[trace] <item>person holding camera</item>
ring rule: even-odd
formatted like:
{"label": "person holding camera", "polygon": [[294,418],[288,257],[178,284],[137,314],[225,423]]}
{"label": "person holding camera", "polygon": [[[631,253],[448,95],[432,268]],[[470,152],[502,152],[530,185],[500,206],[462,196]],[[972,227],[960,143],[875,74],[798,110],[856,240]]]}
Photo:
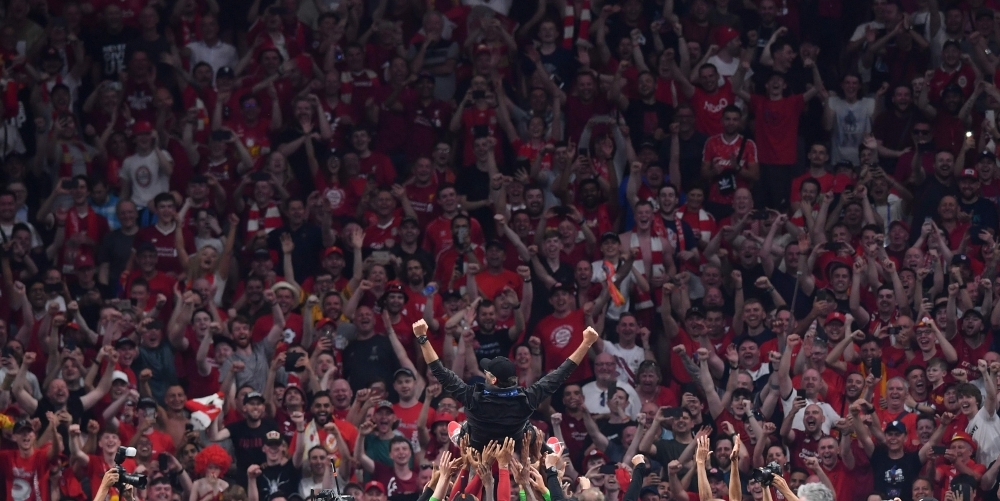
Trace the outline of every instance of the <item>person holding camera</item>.
{"label": "person holding camera", "polygon": [[556,369],[548,373],[528,388],[519,388],[515,363],[504,357],[496,357],[491,360],[484,359],[480,363],[486,376],[486,384],[467,385],[461,378],[443,365],[434,349],[428,342],[427,325],[422,319],[412,325],[425,360],[435,377],[446,391],[464,405],[467,419],[465,430],[469,437],[471,447],[480,449],[491,440],[501,441],[506,437],[518,439],[530,428],[528,419],[541,402],[553,394],[583,361],[591,347],[599,337],[598,332],[589,326],[583,331],[582,340],[573,353]]}

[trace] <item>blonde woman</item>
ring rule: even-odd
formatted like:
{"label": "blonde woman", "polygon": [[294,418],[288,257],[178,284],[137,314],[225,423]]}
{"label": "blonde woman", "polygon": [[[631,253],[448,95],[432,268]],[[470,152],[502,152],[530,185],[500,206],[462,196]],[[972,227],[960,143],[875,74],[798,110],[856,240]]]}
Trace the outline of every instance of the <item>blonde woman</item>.
{"label": "blonde woman", "polygon": [[193,256],[189,256],[185,249],[184,231],[175,231],[176,238],[175,243],[182,266],[187,270],[186,287],[190,288],[196,279],[203,278],[215,287],[215,294],[212,300],[217,305],[221,305],[232,259],[231,258],[239,225],[239,216],[230,213],[229,218],[230,224],[221,255],[217,249],[210,245],[203,245]]}

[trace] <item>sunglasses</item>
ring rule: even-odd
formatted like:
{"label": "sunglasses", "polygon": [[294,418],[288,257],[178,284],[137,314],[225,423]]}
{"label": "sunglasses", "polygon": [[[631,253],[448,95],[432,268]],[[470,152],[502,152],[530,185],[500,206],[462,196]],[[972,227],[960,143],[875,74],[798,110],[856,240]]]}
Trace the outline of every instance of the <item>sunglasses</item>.
{"label": "sunglasses", "polygon": [[913,129],[912,132],[913,135],[928,135],[930,134],[930,130],[924,129]]}

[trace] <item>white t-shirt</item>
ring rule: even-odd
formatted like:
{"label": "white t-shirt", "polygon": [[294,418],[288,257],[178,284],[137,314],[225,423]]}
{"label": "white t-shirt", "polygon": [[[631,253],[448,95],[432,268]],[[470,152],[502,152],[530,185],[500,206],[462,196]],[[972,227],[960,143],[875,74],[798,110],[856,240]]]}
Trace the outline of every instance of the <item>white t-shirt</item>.
{"label": "white t-shirt", "polygon": [[875,100],[869,97],[863,98],[851,104],[837,96],[830,96],[829,105],[835,115],[831,141],[832,145],[831,160],[832,165],[842,161],[849,162],[854,165],[860,165],[858,149],[866,134],[870,133],[872,129],[872,120],[875,109]]}
{"label": "white t-shirt", "polygon": [[639,346],[635,346],[630,349],[623,349],[619,344],[604,341],[604,352],[608,353],[616,358],[617,366],[617,378],[620,383],[625,383],[634,386],[636,383],[634,379],[639,366],[645,358],[643,348]]}
{"label": "white t-shirt", "polygon": [[[807,405],[815,404],[820,406],[825,418],[822,427],[823,434],[829,434],[834,423],[840,419],[839,414],[827,403],[806,399]],[[797,392],[793,390],[789,394],[788,398],[782,400],[783,409],[785,413],[786,420],[793,407]],[[798,411],[793,418],[792,428],[796,430],[805,431],[803,419],[805,408]]]}
{"label": "white t-shirt", "polygon": [[965,431],[970,434],[978,446],[976,453],[976,458],[977,462],[988,465],[1000,455],[1000,417],[995,413],[989,415],[985,408],[980,408],[976,415],[970,421]]}
{"label": "white t-shirt", "polygon": [[[119,174],[126,182],[130,183],[132,189],[131,196],[132,201],[140,208],[147,207],[156,195],[169,191],[169,182],[170,176],[166,174],[161,167],[159,159],[155,150],[142,157],[135,153],[124,160]],[[168,152],[161,150],[161,152],[167,159],[172,160]]]}
{"label": "white t-shirt", "polygon": [[[617,306],[613,303],[609,301],[606,313],[606,318],[617,321],[623,313],[629,311],[630,303],[630,293],[634,280],[632,273],[629,273],[621,282],[618,286],[620,291],[625,299],[625,303],[621,306]],[[600,261],[591,262],[592,270],[591,282],[605,284],[606,288],[607,278],[607,274],[603,267],[604,260]],[[621,373],[618,378],[621,379]]]}
{"label": "white t-shirt", "polygon": [[[609,414],[610,410],[607,405],[610,396],[604,391],[597,387],[596,381],[592,381],[581,388],[585,399],[585,405],[589,413],[594,414]],[[632,420],[636,417],[641,407],[640,399],[633,387],[626,383],[618,382],[617,387],[625,390],[629,397],[629,402],[625,412]]]}
{"label": "white t-shirt", "polygon": [[[715,66],[719,74],[719,80],[718,84],[721,86],[725,84],[726,79],[731,77],[735,74],[739,67],[741,62],[740,58],[736,57],[730,62],[724,62],[718,55],[714,55],[705,62]],[[753,74],[753,70],[748,70],[744,77],[744,81],[749,81]]]}

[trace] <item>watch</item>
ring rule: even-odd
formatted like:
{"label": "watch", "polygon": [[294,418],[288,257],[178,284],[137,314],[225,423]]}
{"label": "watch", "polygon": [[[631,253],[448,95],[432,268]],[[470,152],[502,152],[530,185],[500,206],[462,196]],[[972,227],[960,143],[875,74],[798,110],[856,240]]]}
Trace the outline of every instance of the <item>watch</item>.
{"label": "watch", "polygon": [[427,343],[429,338],[425,335],[421,335],[416,337],[417,342],[421,345],[423,345]]}

